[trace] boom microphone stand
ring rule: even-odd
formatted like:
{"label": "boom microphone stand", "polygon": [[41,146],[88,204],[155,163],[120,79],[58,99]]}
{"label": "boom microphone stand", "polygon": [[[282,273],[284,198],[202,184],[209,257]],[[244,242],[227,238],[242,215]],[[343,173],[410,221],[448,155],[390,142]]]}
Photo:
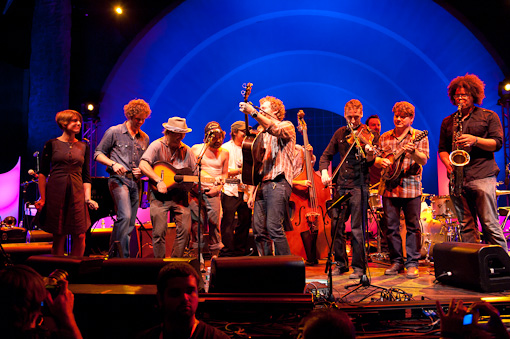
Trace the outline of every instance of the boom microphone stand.
{"label": "boom microphone stand", "polygon": [[205,141],[204,146],[200,155],[197,159],[197,164],[196,162],[195,171],[198,167],[198,204],[197,208],[198,214],[197,239],[197,258],[199,262],[199,266],[201,266],[201,231],[202,223],[201,219],[202,197],[202,192],[203,194],[202,188],[201,181],[202,159],[210,145],[209,146],[213,134],[209,132],[206,137]]}
{"label": "boom microphone stand", "polygon": [[[368,195],[365,192],[365,182],[364,175],[363,171],[366,165],[366,157],[358,142],[359,150],[358,155],[356,155],[360,157],[360,176],[361,184],[360,188],[361,192],[361,207],[362,213],[361,217],[362,223],[363,254],[364,265],[363,270],[363,274],[360,279],[359,283],[345,286],[345,289],[348,289],[352,287],[357,287],[345,294],[341,297],[343,298],[363,287],[367,288],[371,286],[380,289],[385,290],[385,288],[371,284],[371,282],[367,275],[368,264],[367,251],[367,246],[369,246],[368,238],[366,237],[367,229],[367,200]],[[370,294],[358,301],[360,302],[367,298]]]}

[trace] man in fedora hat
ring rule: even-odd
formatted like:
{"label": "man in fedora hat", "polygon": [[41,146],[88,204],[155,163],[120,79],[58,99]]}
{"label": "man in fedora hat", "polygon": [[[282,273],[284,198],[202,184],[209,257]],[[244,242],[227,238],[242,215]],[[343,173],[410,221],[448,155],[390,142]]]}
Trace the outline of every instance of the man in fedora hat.
{"label": "man in fedora hat", "polygon": [[107,171],[110,175],[108,182],[109,189],[115,204],[117,218],[114,224],[110,240],[110,249],[112,249],[115,242],[119,241],[122,252],[122,256],[128,259],[130,236],[134,228],[139,204],[139,187],[138,182],[141,176],[139,165],[141,157],[149,145],[149,136],[140,129],[151,113],[150,105],[142,99],[134,99],[124,106],[124,114],[127,120],[122,124],[110,127],[105,133],[94,154],[94,159],[98,162],[107,166]]}
{"label": "man in fedora hat", "polygon": [[188,192],[180,188],[168,188],[167,185],[159,175],[155,173],[153,167],[156,162],[163,161],[167,163],[177,170],[193,169],[196,163],[196,158],[190,147],[181,142],[186,134],[192,131],[187,127],[185,118],[173,117],[168,119],[168,123],[163,123],[164,131],[164,136],[151,143],[143,156],[139,166],[142,171],[156,186],[151,192],[151,198],[150,215],[153,228],[153,248],[155,258],[165,258],[166,244],[165,238],[167,230],[168,211],[174,211],[176,227],[176,234],[171,257],[183,257],[184,251],[188,241],[191,228],[191,215],[188,203]]}
{"label": "man in fedora hat", "polygon": [[[225,183],[221,198],[223,213],[221,224],[221,229],[222,241],[224,245],[220,252],[220,256],[239,256],[246,255],[248,251],[248,238],[251,225],[252,212],[247,203],[248,199],[253,192],[255,186],[241,184],[233,184]],[[229,151],[228,177],[242,179],[242,165],[243,161],[242,144],[246,134],[246,125],[244,121],[236,121],[231,126],[231,140],[223,144],[223,148]],[[237,212],[237,222],[234,218]]]}
{"label": "man in fedora hat", "polygon": [[[221,147],[225,136],[225,133],[217,122],[211,121],[205,126],[204,135],[204,143],[194,145],[191,149],[197,159],[201,159],[202,176],[209,176],[223,181],[228,175],[229,152]],[[223,246],[220,235],[220,223],[221,203],[220,196],[223,185],[211,182],[202,181],[202,200],[207,213],[207,223],[209,231],[209,248],[213,256],[217,256],[220,250]],[[199,215],[198,210],[198,202],[195,197],[190,203],[191,209],[196,217]],[[198,241],[193,241],[193,248],[197,247]],[[194,231],[196,226],[193,226]],[[199,243],[202,243],[202,238]]]}

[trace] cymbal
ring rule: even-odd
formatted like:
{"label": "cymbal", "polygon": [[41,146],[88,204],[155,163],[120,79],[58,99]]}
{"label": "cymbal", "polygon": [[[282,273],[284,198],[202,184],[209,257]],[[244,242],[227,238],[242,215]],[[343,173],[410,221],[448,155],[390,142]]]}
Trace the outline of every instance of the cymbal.
{"label": "cymbal", "polygon": [[510,194],[510,190],[496,190],[496,195],[498,196],[502,195],[506,195]]}
{"label": "cymbal", "polygon": [[432,194],[422,193],[422,197],[427,197],[431,195]]}

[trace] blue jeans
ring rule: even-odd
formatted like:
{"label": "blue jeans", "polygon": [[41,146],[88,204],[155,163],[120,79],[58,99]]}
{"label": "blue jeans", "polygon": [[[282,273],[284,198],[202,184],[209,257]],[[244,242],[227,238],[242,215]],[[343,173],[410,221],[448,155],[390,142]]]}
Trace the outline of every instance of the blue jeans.
{"label": "blue jeans", "polygon": [[482,179],[475,180],[468,182],[464,182],[461,198],[452,196],[452,200],[455,208],[460,226],[460,233],[462,242],[480,243],[480,237],[477,220],[479,220],[481,225],[485,241],[489,244],[502,246],[508,252],[508,246],[503,231],[499,223],[499,216],[497,210],[496,187],[497,182],[495,176]]}
{"label": "blue jeans", "polygon": [[[203,236],[208,228],[209,249],[215,252],[220,250],[223,246],[221,239],[220,226],[221,196],[209,197],[202,193],[202,202],[204,205],[201,209],[203,214],[204,207],[206,209],[207,215],[206,221],[203,216],[201,219],[201,238],[200,242],[201,246],[200,248],[203,249],[205,244]],[[192,248],[198,248],[197,240],[198,234],[198,198],[191,200],[189,206],[192,213]]]}
{"label": "blue jeans", "polygon": [[400,211],[402,210],[404,214],[406,226],[406,248],[407,258],[405,264],[406,267],[418,267],[418,262],[420,258],[421,236],[420,220],[421,208],[421,196],[414,198],[395,198],[383,197],[383,208],[388,230],[387,236],[390,258],[392,264],[404,264],[402,242],[402,238],[400,232]]}
{"label": "blue jeans", "polygon": [[281,175],[274,180],[261,183],[258,189],[257,196],[254,206],[253,223],[253,229],[256,245],[260,256],[272,255],[272,246],[271,241],[274,243],[275,255],[290,255],[291,253],[284,229],[284,221],[288,214],[289,201],[292,188],[283,175]]}
{"label": "blue jeans", "polygon": [[130,236],[133,231],[139,206],[139,196],[138,183],[132,179],[126,178],[122,178],[115,176],[109,178],[108,183],[109,189],[115,204],[117,218],[113,226],[110,241],[110,249],[115,241],[119,241],[125,258],[129,258],[129,250]]}
{"label": "blue jeans", "polygon": [[176,228],[176,234],[171,255],[171,257],[183,257],[186,246],[189,240],[189,236],[191,229],[191,213],[189,208],[171,200],[163,201],[156,199],[153,192],[151,192],[151,196],[150,215],[153,228],[153,239],[152,237],[154,256],[156,258],[164,258],[166,253],[166,238],[165,238],[168,226],[168,214],[171,210],[174,214]]}
{"label": "blue jeans", "polygon": [[[334,258],[338,266],[344,268],[348,268],[349,266],[346,248],[347,239],[345,231],[345,224],[351,216],[351,227],[352,237],[351,241],[352,255],[352,261],[351,265],[353,268],[364,269],[365,265],[364,240],[363,218],[365,218],[365,226],[368,206],[368,187],[365,187],[362,202],[362,196],[361,187],[356,187],[351,189],[338,189],[336,199],[349,192],[352,194],[351,198],[339,206],[339,208],[333,208],[333,221],[331,231],[332,238],[335,237],[334,244]],[[335,236],[336,229],[336,238]]]}

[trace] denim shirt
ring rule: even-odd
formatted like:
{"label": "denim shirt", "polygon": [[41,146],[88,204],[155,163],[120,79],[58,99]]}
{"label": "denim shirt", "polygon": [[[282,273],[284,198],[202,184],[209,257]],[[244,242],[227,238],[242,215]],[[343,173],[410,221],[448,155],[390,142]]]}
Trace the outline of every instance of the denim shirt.
{"label": "denim shirt", "polygon": [[[132,138],[126,126],[126,122],[123,123],[109,128],[105,133],[100,143],[96,148],[94,155],[95,160],[100,153],[105,155],[113,161],[122,165],[129,171],[139,166],[140,160],[142,156],[149,144],[149,138],[147,134],[141,130]],[[111,175],[114,174],[110,166],[106,169]]]}

